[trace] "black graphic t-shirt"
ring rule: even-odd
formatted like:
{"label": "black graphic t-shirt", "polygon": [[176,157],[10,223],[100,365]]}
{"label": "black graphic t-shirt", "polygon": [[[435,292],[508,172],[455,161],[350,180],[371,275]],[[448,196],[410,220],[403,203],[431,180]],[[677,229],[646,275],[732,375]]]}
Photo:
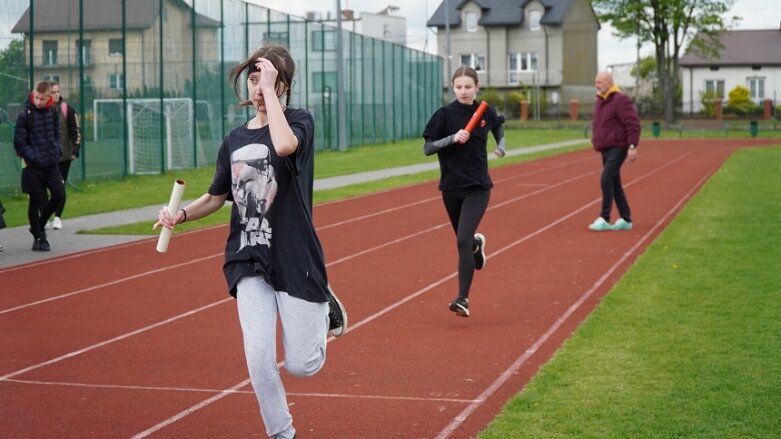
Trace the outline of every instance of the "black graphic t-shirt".
{"label": "black graphic t-shirt", "polygon": [[285,115],[299,143],[297,151],[288,157],[279,157],[273,147],[268,125],[259,129],[249,129],[244,126],[232,130],[222,143],[218,154],[214,178],[208,192],[213,195],[228,194],[228,200],[233,201],[229,234],[225,250],[225,260],[223,268],[231,295],[236,296],[236,284],[244,276],[264,276],[274,289],[311,302],[327,302],[327,279],[322,250],[311,219],[314,154],[314,121],[310,112],[304,109],[285,109]]}
{"label": "black graphic t-shirt", "polygon": [[[489,106],[472,132],[467,142],[463,144],[453,144],[437,151],[441,173],[439,187],[441,191],[470,188],[479,188],[490,189],[493,185],[488,173],[486,146],[489,132],[502,122],[493,106]],[[432,115],[423,131],[423,138],[435,141],[454,134],[465,127],[478,107],[478,103],[474,102],[470,105],[462,104],[456,100],[440,108]]]}

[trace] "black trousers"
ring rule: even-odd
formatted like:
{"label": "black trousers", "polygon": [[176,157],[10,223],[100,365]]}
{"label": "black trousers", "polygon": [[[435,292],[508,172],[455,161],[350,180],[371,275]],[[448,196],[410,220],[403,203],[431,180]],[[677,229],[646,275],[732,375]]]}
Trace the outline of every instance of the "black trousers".
{"label": "black trousers", "polygon": [[600,216],[609,222],[610,221],[612,206],[614,200],[620,216],[626,221],[631,223],[631,210],[622,185],[620,170],[627,157],[628,151],[626,148],[610,148],[601,152],[603,165],[603,169],[601,177],[602,203]]}
{"label": "black trousers", "polygon": [[[63,186],[67,185],[68,176],[72,161],[71,160],[59,161],[58,166],[63,182]],[[67,196],[64,192],[64,196],[59,208],[55,210],[54,216],[61,217],[63,212],[67,197]]]}
{"label": "black trousers", "polygon": [[475,269],[474,251],[477,245],[474,235],[488,205],[490,194],[490,189],[471,189],[442,192],[444,204],[457,239],[459,284],[459,297],[468,297]]}
{"label": "black trousers", "polygon": [[[30,226],[30,231],[36,239],[41,236],[45,236],[44,227],[46,223],[52,215],[61,205],[64,200],[65,195],[63,181],[58,168],[55,164],[46,168],[35,168],[28,166],[22,170],[22,190],[29,195],[28,218]],[[48,198],[47,189],[51,196]]]}

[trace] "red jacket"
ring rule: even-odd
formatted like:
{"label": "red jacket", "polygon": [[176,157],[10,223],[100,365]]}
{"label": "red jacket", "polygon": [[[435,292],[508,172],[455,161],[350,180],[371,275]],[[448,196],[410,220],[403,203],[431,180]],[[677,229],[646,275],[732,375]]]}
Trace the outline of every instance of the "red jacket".
{"label": "red jacket", "polygon": [[612,87],[604,96],[599,93],[595,103],[592,126],[592,145],[595,150],[600,151],[616,147],[628,148],[629,145],[638,145],[640,140],[641,124],[631,99],[619,91],[617,87]]}

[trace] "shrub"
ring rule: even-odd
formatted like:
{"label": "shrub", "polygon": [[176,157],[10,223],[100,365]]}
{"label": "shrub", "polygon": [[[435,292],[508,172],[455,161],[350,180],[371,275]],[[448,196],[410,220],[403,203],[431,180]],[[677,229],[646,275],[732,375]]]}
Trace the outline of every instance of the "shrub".
{"label": "shrub", "polygon": [[700,101],[702,104],[702,113],[706,116],[711,118],[715,116],[715,107],[714,100],[718,98],[717,94],[713,91],[709,92],[700,91]]}
{"label": "shrub", "polygon": [[738,85],[729,92],[728,97],[728,107],[738,107],[746,104],[751,103],[750,94],[749,90],[745,86]]}

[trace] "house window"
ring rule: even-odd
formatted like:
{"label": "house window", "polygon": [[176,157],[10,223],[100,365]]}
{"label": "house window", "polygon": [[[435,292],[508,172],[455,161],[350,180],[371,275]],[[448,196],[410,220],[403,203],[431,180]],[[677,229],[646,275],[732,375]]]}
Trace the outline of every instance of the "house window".
{"label": "house window", "polygon": [[484,54],[463,54],[460,56],[461,64],[471,67],[478,72],[485,72],[486,66],[486,58]]}
{"label": "house window", "polygon": [[336,34],[334,30],[322,30],[320,31],[312,31],[313,49],[315,51],[336,51]]}
{"label": "house window", "polygon": [[42,44],[43,44],[43,66],[52,66],[57,64],[57,50],[58,42],[55,40],[44,40]]}
{"label": "house window", "polygon": [[466,28],[466,32],[477,32],[477,27],[478,17],[476,12],[467,12],[465,15]]}
{"label": "house window", "polygon": [[124,88],[124,75],[117,73],[108,73],[108,88],[111,90],[118,90]]}
{"label": "house window", "polygon": [[60,83],[60,76],[58,75],[43,75],[42,80],[47,81],[53,81],[59,83]]}
{"label": "house window", "polygon": [[750,92],[750,96],[752,100],[760,100],[764,99],[765,95],[765,78],[748,78],[748,87]]}
{"label": "house window", "polygon": [[328,89],[330,92],[335,93],[337,89],[337,73],[331,71],[329,72],[314,72],[312,77],[313,83],[313,87],[315,92],[323,92]]}
{"label": "house window", "polygon": [[109,39],[109,56],[115,57],[116,56],[123,56],[124,52],[124,47],[122,39]]}
{"label": "house window", "polygon": [[724,90],[725,89],[724,80],[705,80],[705,91],[707,95],[717,97],[723,99],[725,95]]}
{"label": "house window", "polygon": [[287,46],[289,45],[288,36],[288,32],[268,32],[263,38],[266,43],[270,42],[280,44]]}
{"label": "house window", "polygon": [[539,31],[541,27],[540,22],[542,15],[542,11],[538,10],[532,10],[529,14],[529,24],[530,30],[535,31]]}
{"label": "house window", "polygon": [[512,53],[508,54],[508,83],[518,83],[520,80],[520,74],[526,72],[533,72],[538,70],[538,56],[536,52],[522,52],[518,53]]}
{"label": "house window", "polygon": [[91,40],[77,40],[77,44],[83,65],[92,65],[92,59]]}

